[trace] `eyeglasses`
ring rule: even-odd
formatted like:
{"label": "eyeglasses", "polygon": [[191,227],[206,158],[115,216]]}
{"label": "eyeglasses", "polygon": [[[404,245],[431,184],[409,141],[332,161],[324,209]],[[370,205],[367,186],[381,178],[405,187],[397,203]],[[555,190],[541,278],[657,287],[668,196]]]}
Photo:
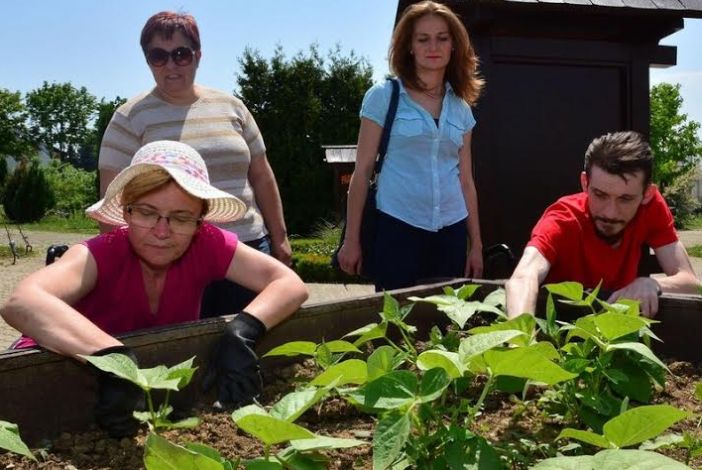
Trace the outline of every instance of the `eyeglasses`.
{"label": "eyeglasses", "polygon": [[151,229],[157,225],[160,219],[165,219],[170,229],[174,233],[184,235],[189,235],[193,234],[201,223],[203,219],[180,214],[162,215],[150,208],[144,206],[134,205],[128,205],[127,210],[131,217],[131,223],[138,227]]}
{"label": "eyeglasses", "polygon": [[146,52],[146,59],[149,64],[154,67],[161,67],[166,65],[170,57],[177,66],[186,66],[192,63],[195,52],[194,50],[188,47],[182,46],[170,51],[160,48],[152,48]]}

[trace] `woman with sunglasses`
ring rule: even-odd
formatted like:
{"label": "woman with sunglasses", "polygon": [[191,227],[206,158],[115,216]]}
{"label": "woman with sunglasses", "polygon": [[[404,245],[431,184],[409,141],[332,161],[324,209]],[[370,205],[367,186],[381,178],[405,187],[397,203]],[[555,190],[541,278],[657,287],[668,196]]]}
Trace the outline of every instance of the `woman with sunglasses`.
{"label": "woman with sunglasses", "polygon": [[[299,308],[308,295],[306,287],[297,275],[282,263],[239,242],[236,234],[210,224],[234,221],[246,213],[245,205],[236,197],[211,186],[206,166],[199,154],[188,145],[172,141],[158,141],[146,145],[136,152],[130,165],[116,176],[107,188],[105,197],[86,211],[89,216],[100,222],[121,227],[72,247],[56,262],[32,274],[19,283],[0,312],[6,322],[24,334],[12,347],[19,348],[39,345],[54,352],[79,359],[78,355],[126,354],[136,360],[134,353],[115,336],[135,330],[198,320],[201,296],[208,282],[225,278],[260,293],[226,325],[224,333],[210,361],[205,387],[217,384],[217,399],[220,405],[236,407],[251,402],[262,387],[257,357],[253,349],[258,338]],[[130,414],[144,396],[137,387],[103,373],[99,378],[98,400],[95,415],[97,423],[114,438],[134,434],[137,425]]]}
{"label": "woman with sunglasses", "polygon": [[[128,165],[131,157],[141,145],[157,140],[172,140],[187,143],[198,151],[205,161],[215,186],[238,197],[248,208],[242,218],[233,223],[219,224],[221,228],[237,233],[241,241],[290,265],[291,250],[287,235],[280,195],[274,174],[267,160],[265,145],[253,116],[241,101],[230,94],[194,83],[196,72],[202,56],[199,29],[192,15],[163,11],[149,18],[142,30],[140,44],[155,81],[155,87],[129,100],[117,109],[104,134],[99,156],[101,194],[119,171]],[[242,308],[257,294],[227,281],[220,281],[210,286],[203,297],[202,316],[207,317],[232,313]]]}

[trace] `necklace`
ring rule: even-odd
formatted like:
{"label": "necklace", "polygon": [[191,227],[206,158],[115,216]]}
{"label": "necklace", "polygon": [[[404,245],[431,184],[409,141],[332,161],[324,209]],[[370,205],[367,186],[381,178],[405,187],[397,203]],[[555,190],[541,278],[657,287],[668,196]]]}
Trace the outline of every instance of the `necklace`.
{"label": "necklace", "polygon": [[430,91],[426,90],[421,90],[422,94],[432,99],[437,100],[443,98],[445,91],[442,85],[440,93],[431,93]]}

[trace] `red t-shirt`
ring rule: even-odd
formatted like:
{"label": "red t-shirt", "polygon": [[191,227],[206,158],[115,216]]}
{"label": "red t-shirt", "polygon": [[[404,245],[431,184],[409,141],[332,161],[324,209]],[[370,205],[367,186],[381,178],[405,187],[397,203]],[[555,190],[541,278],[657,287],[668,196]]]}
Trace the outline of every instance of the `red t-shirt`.
{"label": "red t-shirt", "polygon": [[[205,288],[210,282],[224,278],[238,244],[237,235],[204,222],[185,253],[169,267],[156,314],[151,313],[143,279],[141,265],[128,240],[126,227],[122,227],[84,242],[97,264],[97,281],[92,291],[73,306],[77,310],[108,334],[116,335],[141,329],[190,321],[199,319],[201,298]],[[33,347],[37,344],[30,337],[22,336],[13,348]]]}
{"label": "red t-shirt", "polygon": [[552,265],[545,282],[577,281],[587,288],[594,288],[602,280],[602,289],[611,291],[619,289],[629,284],[636,278],[643,244],[647,245],[654,249],[674,242],[678,240],[671,212],[658,190],[654,189],[654,196],[647,204],[641,205],[635,217],[625,228],[621,243],[615,248],[598,237],[587,206],[588,195],[584,192],[563,197],[547,209],[532,231],[531,238],[527,245],[535,247]]}

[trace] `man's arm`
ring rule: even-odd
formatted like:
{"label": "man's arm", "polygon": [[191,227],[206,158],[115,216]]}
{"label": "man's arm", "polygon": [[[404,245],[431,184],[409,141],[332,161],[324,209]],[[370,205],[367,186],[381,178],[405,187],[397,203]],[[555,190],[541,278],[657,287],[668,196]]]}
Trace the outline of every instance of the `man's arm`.
{"label": "man's arm", "polygon": [[666,276],[657,278],[645,277],[638,278],[625,287],[613,293],[607,302],[613,302],[621,298],[634,299],[640,301],[641,313],[648,317],[654,316],[658,310],[658,297],[661,292],[689,294],[700,294],[700,288],[699,281],[693,269],[686,251],[682,243],[678,241],[665,245],[654,250],[657,259]]}
{"label": "man's arm", "polygon": [[513,318],[525,313],[535,314],[537,300],[539,287],[546,277],[551,267],[549,262],[535,247],[527,246],[514,272],[505,285],[506,291],[506,309],[509,318]]}
{"label": "man's arm", "polygon": [[286,265],[290,265],[292,258],[292,251],[287,236],[287,231],[284,219],[282,202],[274,174],[265,153],[252,157],[248,173],[248,178],[253,190],[255,199],[271,238],[271,254]]}

